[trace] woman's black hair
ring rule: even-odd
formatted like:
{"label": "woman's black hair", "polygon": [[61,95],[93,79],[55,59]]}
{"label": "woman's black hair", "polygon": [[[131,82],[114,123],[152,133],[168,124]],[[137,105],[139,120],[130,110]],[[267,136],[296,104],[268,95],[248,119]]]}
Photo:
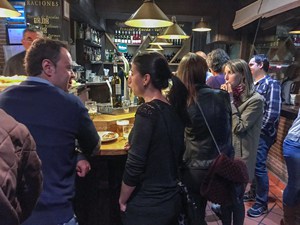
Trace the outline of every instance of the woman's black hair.
{"label": "woman's black hair", "polygon": [[134,57],[132,64],[136,64],[135,65],[139,73],[143,76],[146,74],[150,74],[152,84],[155,88],[159,90],[166,89],[169,85],[169,80],[172,79],[172,86],[167,96],[167,98],[170,103],[175,109],[183,121],[185,123],[187,119],[186,104],[188,92],[184,84],[180,80],[179,78],[173,75],[170,69],[167,61],[165,57],[161,54],[157,52],[143,52]]}

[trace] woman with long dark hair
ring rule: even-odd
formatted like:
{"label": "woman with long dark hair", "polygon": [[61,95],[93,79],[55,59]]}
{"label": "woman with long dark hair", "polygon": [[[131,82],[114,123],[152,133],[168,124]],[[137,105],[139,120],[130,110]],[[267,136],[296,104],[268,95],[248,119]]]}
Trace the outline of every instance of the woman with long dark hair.
{"label": "woman with long dark hair", "polygon": [[[164,225],[170,225],[176,223],[180,208],[181,199],[177,183],[178,173],[178,166],[182,158],[184,147],[184,127],[187,90],[180,80],[172,74],[169,68],[167,60],[160,53],[154,52],[148,53],[141,53],[134,58],[132,64],[132,73],[129,77],[128,84],[136,96],[143,98],[145,102],[136,111],[134,126],[129,136],[128,157],[125,168],[119,202],[123,224],[126,225],[138,225],[136,224],[151,225],[155,224]],[[172,82],[168,98],[163,95],[162,90],[167,88]]]}
{"label": "woman with long dark hair", "polygon": [[203,110],[204,115],[209,125],[219,147],[226,154],[231,158],[233,154],[233,150],[231,142],[231,110],[229,94],[223,90],[211,88],[205,84],[206,80],[206,72],[208,69],[206,62],[203,58],[194,53],[189,53],[182,58],[178,67],[177,74],[188,90],[187,109],[189,117],[189,122],[185,129],[185,152],[183,157],[184,165],[182,171],[182,179],[196,203],[199,217],[196,221],[192,221],[192,224],[199,225],[206,225],[205,216],[205,212],[207,201],[200,193],[200,187],[208,171],[210,164],[218,156],[218,151],[199,108],[197,104],[199,104]]}

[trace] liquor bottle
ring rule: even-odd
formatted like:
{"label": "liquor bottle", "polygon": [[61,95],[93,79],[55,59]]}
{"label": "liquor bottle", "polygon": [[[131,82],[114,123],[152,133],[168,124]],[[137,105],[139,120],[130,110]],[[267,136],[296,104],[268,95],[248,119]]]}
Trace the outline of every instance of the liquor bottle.
{"label": "liquor bottle", "polygon": [[78,32],[78,39],[84,39],[84,33],[83,24],[80,24],[80,26]]}
{"label": "liquor bottle", "polygon": [[114,42],[115,43],[117,44],[118,42],[118,31],[116,30],[115,29]]}
{"label": "liquor bottle", "polygon": [[113,108],[115,108],[122,107],[122,102],[121,85],[121,80],[119,76],[118,75],[118,69],[116,61],[115,61],[113,65],[113,76],[111,82],[112,90],[112,94]]}
{"label": "liquor bottle", "polygon": [[91,39],[91,29],[88,24],[87,27],[85,31],[85,40],[86,40],[90,41]]}

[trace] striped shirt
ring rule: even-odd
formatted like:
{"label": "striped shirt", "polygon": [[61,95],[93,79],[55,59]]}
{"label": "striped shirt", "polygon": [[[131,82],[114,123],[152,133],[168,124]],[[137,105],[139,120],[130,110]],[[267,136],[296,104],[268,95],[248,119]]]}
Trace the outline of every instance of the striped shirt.
{"label": "striped shirt", "polygon": [[280,114],[281,106],[281,89],[280,82],[271,78],[268,74],[265,77],[259,80],[254,83],[255,85],[256,91],[263,96],[264,100],[264,108],[262,125],[261,134],[267,136],[268,136],[273,139],[277,138],[276,137]]}

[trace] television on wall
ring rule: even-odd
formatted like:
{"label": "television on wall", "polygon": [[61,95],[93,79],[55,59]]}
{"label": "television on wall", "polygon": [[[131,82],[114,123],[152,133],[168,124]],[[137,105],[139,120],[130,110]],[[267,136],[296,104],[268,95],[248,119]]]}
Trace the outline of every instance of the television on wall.
{"label": "television on wall", "polygon": [[7,27],[7,33],[6,31],[7,37],[7,44],[12,45],[18,45],[22,44],[23,32],[26,27],[25,26],[23,27]]}

